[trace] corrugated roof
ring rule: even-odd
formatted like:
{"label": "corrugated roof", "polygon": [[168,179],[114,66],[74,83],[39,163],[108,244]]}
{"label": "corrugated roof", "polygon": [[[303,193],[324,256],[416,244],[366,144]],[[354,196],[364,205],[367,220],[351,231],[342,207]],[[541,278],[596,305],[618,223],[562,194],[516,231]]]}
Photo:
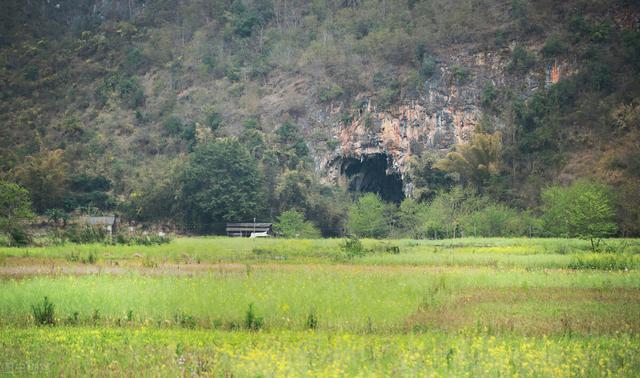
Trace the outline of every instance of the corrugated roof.
{"label": "corrugated roof", "polygon": [[77,220],[81,223],[92,225],[113,225],[115,222],[116,217],[114,216],[84,216],[86,217],[81,217]]}
{"label": "corrugated roof", "polygon": [[253,223],[249,222],[247,223],[227,223],[227,228],[232,227],[248,227],[253,228],[255,224],[256,229],[257,228],[259,227],[263,228],[267,228],[271,227],[274,223]]}
{"label": "corrugated roof", "polygon": [[252,225],[251,227],[227,227],[226,230],[228,232],[244,232],[262,232],[269,231],[271,227],[255,227],[255,229]]}

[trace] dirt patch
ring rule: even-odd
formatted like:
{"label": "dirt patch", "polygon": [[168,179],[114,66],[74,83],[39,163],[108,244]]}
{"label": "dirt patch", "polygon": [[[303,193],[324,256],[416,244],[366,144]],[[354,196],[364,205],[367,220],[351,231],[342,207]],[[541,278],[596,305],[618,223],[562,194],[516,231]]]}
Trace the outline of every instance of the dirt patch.
{"label": "dirt patch", "polygon": [[405,272],[420,272],[435,274],[456,271],[478,271],[487,269],[480,267],[442,267],[411,265],[372,265],[350,264],[328,264],[320,263],[316,264],[260,263],[251,262],[241,263],[226,262],[210,263],[172,263],[141,258],[117,260],[100,260],[93,264],[73,262],[63,259],[48,259],[28,257],[8,257],[0,267],[0,279],[16,279],[37,276],[53,276],[107,274],[116,275],[131,273],[136,273],[153,276],[168,275],[188,276],[202,274],[227,274],[240,273],[244,274],[248,271],[303,271],[326,270],[341,272],[388,274],[395,274]]}
{"label": "dirt patch", "polygon": [[617,332],[628,332],[635,333],[640,331],[640,289],[628,288],[594,289],[562,288],[473,288],[461,293],[454,293],[439,306],[424,306],[406,320],[405,327],[409,330],[440,329],[451,331],[467,328],[475,328],[479,330],[498,333],[511,332],[528,335],[575,334],[611,334]]}

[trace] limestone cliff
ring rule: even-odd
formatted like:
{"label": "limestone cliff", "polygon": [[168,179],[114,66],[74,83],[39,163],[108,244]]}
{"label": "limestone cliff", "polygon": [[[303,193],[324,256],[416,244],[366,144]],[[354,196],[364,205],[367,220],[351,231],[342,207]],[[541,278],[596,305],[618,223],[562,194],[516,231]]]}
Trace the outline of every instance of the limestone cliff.
{"label": "limestone cliff", "polygon": [[[512,88],[519,88],[517,95],[526,98],[542,88],[558,82],[561,76],[571,74],[575,69],[570,62],[552,61],[531,69],[517,79],[508,73],[510,50],[455,56],[448,62],[441,62],[438,71],[428,80],[424,81],[420,95],[397,106],[383,109],[377,106],[373,98],[363,96],[360,108],[352,112],[350,123],[338,120],[343,111],[342,105],[332,104],[326,109],[327,119],[333,119],[330,132],[337,142],[337,147],[330,151],[316,151],[316,165],[328,181],[338,182],[341,175],[341,162],[347,158],[363,159],[367,156],[384,153],[389,161],[388,174],[397,173],[406,178],[410,168],[410,157],[427,149],[442,154],[450,150],[457,144],[469,139],[482,117],[481,98],[483,89],[489,84],[499,87],[508,85]],[[499,130],[504,125],[500,119],[491,120]],[[466,71],[464,76],[454,72],[462,66]]]}

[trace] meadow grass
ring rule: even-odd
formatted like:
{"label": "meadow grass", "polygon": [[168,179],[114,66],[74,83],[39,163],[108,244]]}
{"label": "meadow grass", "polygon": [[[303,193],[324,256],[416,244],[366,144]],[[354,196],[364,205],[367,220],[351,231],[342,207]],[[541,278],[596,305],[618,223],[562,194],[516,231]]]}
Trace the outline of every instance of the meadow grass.
{"label": "meadow grass", "polygon": [[[170,263],[184,264],[193,263],[223,263],[234,262],[249,263],[272,262],[293,264],[298,263],[322,263],[343,262],[370,264],[418,264],[440,266],[495,266],[535,268],[599,268],[599,264],[580,264],[579,256],[589,253],[590,243],[580,239],[471,238],[440,240],[363,240],[364,247],[373,252],[355,261],[347,258],[342,250],[343,239],[319,239],[309,240],[287,239],[257,239],[214,237],[195,238],[178,238],[168,244],[149,246],[137,246],[94,244],[82,245],[71,244],[36,248],[0,248],[0,265],[6,265],[13,258],[26,258],[34,260],[64,260],[70,262],[96,260],[100,262],[122,261],[140,265]],[[634,269],[640,267],[640,239],[610,239],[605,242],[605,248],[615,263],[602,264],[602,268]],[[384,253],[386,247],[398,247],[400,253],[396,255]]]}
{"label": "meadow grass", "polygon": [[[572,273],[478,268],[448,270],[368,268],[364,266],[325,266],[296,266],[292,269],[257,269],[226,271],[198,275],[193,277],[169,276],[148,277],[137,274],[68,276],[59,278],[42,276],[19,280],[0,281],[0,320],[3,324],[27,325],[32,323],[31,307],[46,297],[55,303],[58,322],[62,323],[77,312],[82,319],[90,319],[96,311],[110,324],[123,321],[130,310],[141,324],[163,325],[176,324],[176,318],[185,315],[198,319],[198,325],[208,327],[222,326],[229,328],[240,324],[249,305],[253,303],[258,314],[264,317],[266,328],[301,329],[310,312],[316,312],[321,328],[355,331],[371,328],[382,330],[396,330],[402,328],[408,318],[422,306],[435,304],[444,305],[477,288],[513,288],[533,290],[545,288],[562,288],[568,290],[594,289],[611,290],[617,288],[635,289],[632,303],[609,307],[609,312],[614,313],[622,308],[639,313],[640,291],[640,272],[617,272],[581,271]],[[538,298],[537,302],[546,305],[553,305],[553,301],[545,301]]]}
{"label": "meadow grass", "polygon": [[161,246],[70,245],[40,248],[0,248],[0,375],[18,376],[65,375],[126,375],[134,371],[139,375],[274,376],[508,376],[638,376],[640,372],[640,259],[637,240],[607,240],[605,251],[593,254],[585,240],[553,239],[362,240],[369,253],[361,257],[350,256],[342,249],[343,239],[308,240],[204,238],[180,238]]}
{"label": "meadow grass", "polygon": [[[431,332],[418,334],[374,335],[309,331],[249,332],[140,329],[134,330],[102,328],[59,328],[17,329],[9,328],[0,333],[0,343],[3,347],[3,358],[0,362],[0,370],[12,376],[49,376],[126,375],[173,376],[307,376],[330,377],[356,376],[369,377],[406,376],[524,376],[558,377],[581,376],[610,376],[635,377],[640,370],[640,340],[637,335],[574,337],[545,337],[533,338],[514,335],[493,336],[466,329],[455,333]],[[34,348],[34,344],[51,348]]]}

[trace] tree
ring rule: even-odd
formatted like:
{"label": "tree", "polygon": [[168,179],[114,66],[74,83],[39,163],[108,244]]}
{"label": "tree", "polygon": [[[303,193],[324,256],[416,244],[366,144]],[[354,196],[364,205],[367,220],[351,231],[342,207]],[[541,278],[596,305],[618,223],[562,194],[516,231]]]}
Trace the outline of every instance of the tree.
{"label": "tree", "polygon": [[296,210],[288,210],[279,215],[277,221],[274,225],[274,231],[279,234],[287,238],[320,238],[320,231],[313,223],[305,220],[303,213]]}
{"label": "tree", "polygon": [[351,202],[349,194],[343,188],[320,185],[311,192],[308,198],[309,206],[306,210],[307,218],[311,220],[320,227],[323,236],[332,237],[340,236],[344,231],[344,226],[349,206]]}
{"label": "tree", "polygon": [[412,197],[422,202],[428,202],[432,200],[439,191],[452,189],[453,184],[453,180],[444,172],[433,167],[437,160],[435,155],[428,153],[424,153],[423,155],[411,161],[411,182],[413,185]]}
{"label": "tree", "polygon": [[387,222],[389,218],[389,206],[381,200],[378,195],[372,193],[368,193],[357,199],[359,200],[350,207],[348,214],[347,228],[350,233],[358,237],[384,238],[389,232],[390,228]]}
{"label": "tree", "polygon": [[502,204],[490,203],[485,206],[462,217],[461,224],[467,236],[501,237],[512,236],[521,236],[526,235],[533,230],[535,219],[525,212],[519,212],[515,209]]}
{"label": "tree", "polygon": [[179,195],[179,207],[184,216],[185,228],[200,232],[222,231],[226,222],[249,220],[262,215],[264,207],[264,194],[261,188],[261,178],[255,160],[236,138],[221,138],[196,147],[179,179],[180,184]]}
{"label": "tree", "polygon": [[24,220],[32,218],[34,215],[31,209],[31,204],[28,191],[24,188],[17,184],[0,180],[0,230],[6,230],[6,228],[19,223]]}
{"label": "tree", "polygon": [[456,186],[451,191],[439,193],[429,205],[424,216],[424,223],[422,226],[422,233],[427,236],[436,238],[445,237],[454,237],[461,236],[460,226],[464,223],[464,219],[471,213],[480,209],[486,205],[487,198],[478,196],[471,190]]}
{"label": "tree", "polygon": [[590,240],[592,249],[597,250],[602,238],[613,235],[618,228],[614,222],[615,210],[612,201],[612,195],[610,190],[607,186],[585,180],[580,180],[567,187],[553,186],[543,191],[542,198],[544,205],[543,221],[546,229],[559,236],[572,237],[577,237]]}
{"label": "tree", "polygon": [[53,151],[41,150],[38,154],[26,157],[25,162],[16,168],[15,175],[18,180],[30,193],[36,211],[41,213],[50,208],[63,208],[63,199],[67,191],[68,172],[67,171],[68,166],[63,157],[65,151],[58,149]]}
{"label": "tree", "polygon": [[22,223],[26,220],[31,219],[34,215],[31,209],[31,204],[28,191],[24,188],[17,184],[0,180],[0,232],[5,232],[10,234],[12,240],[12,244],[24,244],[27,239],[22,228]]}
{"label": "tree", "polygon": [[180,184],[178,172],[182,171],[184,165],[184,161],[181,157],[173,160],[161,159],[147,163],[142,171],[134,176],[137,178],[131,183],[132,189],[125,201],[120,204],[119,210],[122,211],[124,216],[141,221],[170,221],[175,218],[176,210],[176,195],[179,191]]}
{"label": "tree", "polygon": [[410,198],[405,198],[399,206],[397,213],[397,221],[395,225],[396,233],[400,236],[415,238],[421,237],[420,232],[420,228],[424,222],[424,218],[426,214],[426,205],[418,202]]}
{"label": "tree", "polygon": [[302,170],[288,170],[281,175],[276,189],[279,207],[281,211],[288,210],[293,208],[306,209],[308,205],[308,195],[310,191],[312,183],[312,178],[308,173]]}
{"label": "tree", "polygon": [[475,134],[470,142],[471,143],[458,145],[455,150],[447,154],[446,158],[437,162],[435,167],[446,172],[458,174],[465,184],[473,185],[479,193],[492,176],[498,174],[499,170],[501,154],[501,139],[502,137],[500,133],[493,134]]}
{"label": "tree", "polygon": [[281,165],[289,167],[291,169],[295,169],[308,158],[309,151],[305,141],[300,134],[297,126],[289,122],[286,122],[274,131],[279,144],[278,153]]}

